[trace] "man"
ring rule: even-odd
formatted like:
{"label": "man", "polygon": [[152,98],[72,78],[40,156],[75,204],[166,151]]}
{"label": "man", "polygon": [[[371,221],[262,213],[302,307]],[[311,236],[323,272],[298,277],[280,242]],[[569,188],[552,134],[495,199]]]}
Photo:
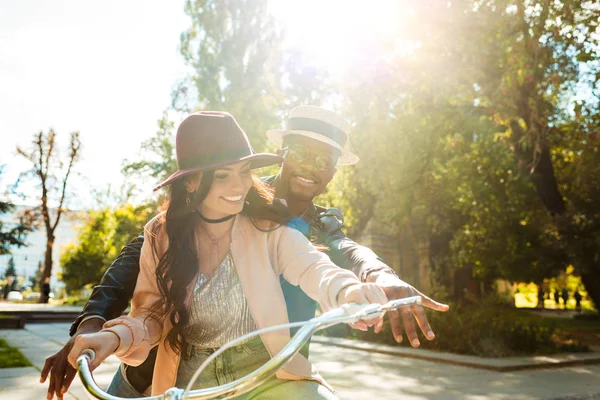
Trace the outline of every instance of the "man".
{"label": "man", "polygon": [[[362,281],[380,284],[390,300],[417,295],[422,296],[423,306],[439,311],[447,311],[449,306],[435,302],[398,278],[393,270],[384,263],[373,251],[352,241],[342,231],[344,218],[338,210],[325,208],[314,205],[313,198],[322,193],[333,178],[338,166],[350,165],[358,162],[358,157],[349,150],[348,144],[349,124],[337,114],[321,108],[312,106],[300,106],[291,110],[286,130],[273,130],[266,133],[270,140],[280,148],[279,153],[285,158],[278,175],[264,179],[275,189],[275,196],[283,200],[294,217],[288,224],[301,231],[313,242],[327,247],[329,256],[338,266],[354,271]],[[100,331],[105,320],[113,319],[122,314],[132,296],[139,269],[139,254],[144,239],[141,235],[125,247],[110,267],[71,329],[72,338],[61,351],[48,358],[42,372],[42,383],[52,369],[48,395],[49,400],[56,393],[60,399],[76,375],[66,360],[76,335]],[[137,397],[150,385],[155,355],[151,355],[140,367],[123,366],[112,382],[108,392],[123,397]],[[411,306],[390,314],[390,323],[397,342],[402,342],[402,324],[412,347],[420,346],[414,322],[414,318],[429,341],[435,338],[421,306]],[[282,287],[286,301],[290,322],[308,320],[315,315],[316,303],[305,295],[300,289],[282,280]],[[357,328],[367,330],[366,325],[358,323]],[[375,327],[376,333],[382,329],[382,323]],[[301,351],[307,356],[308,347]]]}

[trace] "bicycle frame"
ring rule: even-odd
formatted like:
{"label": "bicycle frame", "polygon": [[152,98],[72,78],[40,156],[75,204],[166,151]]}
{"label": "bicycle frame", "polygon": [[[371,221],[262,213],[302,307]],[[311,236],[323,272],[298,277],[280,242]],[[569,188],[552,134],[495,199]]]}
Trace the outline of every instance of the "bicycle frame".
{"label": "bicycle frame", "polygon": [[[268,331],[287,328],[298,325],[303,325],[283,349],[262,366],[253,372],[241,378],[229,383],[215,387],[202,389],[192,390],[185,394],[185,390],[178,388],[171,388],[162,395],[140,398],[140,400],[180,400],[184,398],[197,399],[227,399],[243,394],[259,386],[272,376],[298,353],[316,331],[340,323],[351,323],[361,320],[382,317],[386,312],[410,305],[421,304],[421,296],[416,296],[392,301],[383,305],[377,304],[360,305],[356,304],[348,304],[325,313],[308,321],[294,324],[287,324],[258,330],[228,343],[217,351],[220,352],[230,347],[242,339],[255,336]],[[87,349],[77,358],[78,373],[86,391],[97,399],[104,400],[126,400],[119,397],[113,396],[103,391],[96,383],[90,370],[89,365],[95,356],[93,350]]]}

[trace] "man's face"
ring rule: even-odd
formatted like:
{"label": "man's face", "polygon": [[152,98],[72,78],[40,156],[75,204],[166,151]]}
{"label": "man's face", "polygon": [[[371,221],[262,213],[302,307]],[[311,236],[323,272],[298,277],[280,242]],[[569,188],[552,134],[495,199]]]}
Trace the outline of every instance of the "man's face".
{"label": "man's face", "polygon": [[[335,174],[336,170],[335,166],[341,153],[339,150],[327,144],[314,139],[298,135],[289,135],[284,138],[283,145],[284,150],[282,154],[285,158],[281,168],[280,176],[281,182],[281,187],[286,191],[286,195],[307,201],[322,193]],[[286,147],[289,149],[285,152]]]}

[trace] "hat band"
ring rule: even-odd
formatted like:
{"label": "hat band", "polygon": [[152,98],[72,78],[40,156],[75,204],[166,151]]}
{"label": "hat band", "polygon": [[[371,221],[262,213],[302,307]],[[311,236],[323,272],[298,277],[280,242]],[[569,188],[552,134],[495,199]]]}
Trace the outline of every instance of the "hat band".
{"label": "hat band", "polygon": [[294,117],[288,119],[287,126],[289,130],[307,131],[317,133],[335,141],[342,147],[346,144],[347,138],[347,134],[336,127],[326,122],[309,118],[304,118]]}
{"label": "hat band", "polygon": [[252,155],[253,152],[251,147],[245,147],[241,148],[237,148],[209,154],[204,154],[178,161],[179,169],[181,170],[186,169],[199,168],[223,162],[232,161],[234,162],[239,159]]}

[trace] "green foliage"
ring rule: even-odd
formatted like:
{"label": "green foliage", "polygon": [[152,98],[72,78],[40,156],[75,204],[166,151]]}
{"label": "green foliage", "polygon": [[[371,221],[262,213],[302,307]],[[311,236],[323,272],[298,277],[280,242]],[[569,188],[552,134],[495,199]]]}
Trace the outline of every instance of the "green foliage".
{"label": "green foliage", "polygon": [[[307,68],[301,51],[283,48],[283,38],[264,1],[236,0],[188,0],[185,10],[192,24],[181,36],[181,54],[192,72],[175,90],[172,103],[176,110],[214,109],[231,111],[249,135],[257,151],[265,148],[264,131],[277,125],[291,105],[308,102],[336,107],[354,124],[350,142],[362,160],[356,167],[342,168],[317,203],[343,209],[350,234],[358,238],[372,220],[381,228],[381,233],[396,237],[403,252],[419,253],[420,283],[426,286],[427,273],[448,292],[455,268],[469,268],[485,288],[492,288],[495,278],[539,282],[557,275],[572,263],[593,299],[600,300],[600,211],[599,114],[598,110],[600,58],[595,42],[600,12],[597,2],[571,0],[562,2],[511,0],[433,2],[409,1],[410,11],[398,16],[403,28],[401,40],[409,44],[410,50],[399,51],[397,40],[384,41],[364,50],[364,63],[350,67],[343,77],[333,78],[317,68]],[[172,138],[160,134],[145,148],[158,156],[158,162],[134,165],[130,170],[154,171],[152,177],[172,166]],[[591,94],[582,97],[577,91],[583,87]]]}
{"label": "green foliage", "polygon": [[[0,219],[0,255],[6,254],[10,254],[10,248],[14,246],[19,247],[26,246],[26,241],[27,234],[33,230],[33,223],[24,217],[26,216],[21,216],[18,223],[14,226],[9,227],[5,227],[5,223]],[[13,212],[15,208],[14,204],[8,201],[0,201],[0,215]],[[4,166],[0,165],[0,177]]]}
{"label": "green foliage", "polygon": [[[21,218],[20,222],[16,226],[6,229],[3,222],[0,220],[0,255],[5,254],[10,254],[10,248],[14,246],[18,247],[27,246],[25,241],[28,233],[30,233],[33,229],[31,224],[27,223]],[[12,203],[0,201],[0,215],[14,210],[14,206]]]}
{"label": "green foliage", "polygon": [[185,62],[191,69],[190,76],[179,84],[173,95],[173,105],[175,109],[187,112],[197,110],[224,110],[231,113],[248,135],[252,144],[258,152],[266,148],[265,131],[279,124],[278,110],[281,105],[281,33],[277,30],[273,18],[268,11],[268,4],[266,0],[187,0],[184,11],[191,18],[191,26],[181,34],[180,50]]}
{"label": "green foliage", "polygon": [[446,349],[456,353],[498,357],[532,354],[547,354],[563,352],[590,351],[586,346],[576,342],[566,341],[558,337],[558,331],[555,321],[529,315],[495,302],[489,302],[480,305],[472,304],[458,304],[453,308],[452,323],[443,320],[437,315],[429,314],[430,323],[435,326],[436,340],[426,344],[427,348],[442,350]]}
{"label": "green foliage", "polygon": [[86,284],[97,285],[105,271],[124,246],[143,230],[143,226],[148,220],[153,210],[147,206],[136,207],[127,204],[114,210],[107,208],[97,211],[90,212],[86,224],[82,227],[76,243],[72,243],[66,246],[61,254],[60,263],[62,270],[60,276],[69,292],[79,292]]}
{"label": "green foliage", "polygon": [[314,199],[315,203],[327,207],[332,207],[342,210],[344,214],[344,224],[348,235],[358,235],[364,228],[364,224],[369,221],[374,212],[374,206],[373,197],[367,192],[360,192],[357,188],[364,186],[357,182],[361,177],[356,172],[356,168],[352,167],[346,167],[338,170],[334,178],[327,188],[326,192]]}
{"label": "green foliage", "polygon": [[[373,217],[397,237],[409,233],[414,249],[429,247],[429,261],[433,275],[451,277],[453,268],[471,267],[477,279],[490,286],[496,277],[531,282],[554,276],[571,263],[576,266],[593,298],[600,299],[600,237],[598,192],[600,181],[597,134],[599,89],[594,78],[600,67],[598,49],[589,45],[597,28],[600,9],[594,2],[496,1],[483,2],[466,0],[451,2],[411,2],[412,11],[403,31],[408,41],[418,44],[408,55],[396,52],[394,43],[380,45],[372,52],[369,64],[356,67],[337,86],[342,95],[342,113],[354,120],[352,142],[361,158],[349,185],[361,196],[347,195],[343,185],[328,197],[343,200],[345,212],[353,216],[353,227],[363,227]],[[576,87],[589,87],[594,95],[572,102]]]}
{"label": "green foliage", "polygon": [[6,368],[27,367],[32,365],[23,355],[18,349],[10,346],[8,344],[4,339],[0,339],[0,368]]}
{"label": "green foliage", "polygon": [[63,301],[62,305],[67,306],[83,306],[87,303],[88,299],[87,297],[75,296],[69,296],[68,298]]}

